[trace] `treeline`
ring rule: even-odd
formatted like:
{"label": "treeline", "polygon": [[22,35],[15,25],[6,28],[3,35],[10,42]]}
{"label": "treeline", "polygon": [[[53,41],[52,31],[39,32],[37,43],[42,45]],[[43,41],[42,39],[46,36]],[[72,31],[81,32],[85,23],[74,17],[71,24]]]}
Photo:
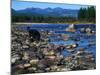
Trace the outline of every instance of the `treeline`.
{"label": "treeline", "polygon": [[90,6],[92,7],[84,8],[80,8],[77,14],[77,17],[67,16],[58,16],[60,15],[56,16],[49,16],[37,15],[33,15],[29,14],[31,15],[27,14],[29,15],[25,14],[19,14],[15,13],[15,10],[12,14],[12,19],[11,17],[12,22],[28,22],[43,23],[63,23],[74,22],[78,22],[76,21],[81,22],[91,22],[95,23],[96,19],[95,21],[96,17],[96,10],[94,6]]}
{"label": "treeline", "polygon": [[96,10],[94,6],[90,6],[92,7],[84,8],[80,8],[79,12],[78,13],[78,20],[81,21],[94,22],[96,21]]}
{"label": "treeline", "polygon": [[31,16],[25,15],[16,15],[18,16],[14,15],[12,17],[12,22],[29,22],[42,23],[62,23],[73,22],[77,20],[75,17],[69,17],[63,16],[65,17],[59,16],[39,16],[35,15]]}

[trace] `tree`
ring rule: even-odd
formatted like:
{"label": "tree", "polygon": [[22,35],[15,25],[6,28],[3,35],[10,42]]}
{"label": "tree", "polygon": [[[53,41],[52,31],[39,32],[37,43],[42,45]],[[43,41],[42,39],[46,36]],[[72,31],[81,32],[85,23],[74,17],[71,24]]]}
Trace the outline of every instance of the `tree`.
{"label": "tree", "polygon": [[88,7],[87,12],[87,17],[88,19],[86,20],[91,21],[95,21],[96,16],[96,12],[95,7],[91,6],[92,7]]}
{"label": "tree", "polygon": [[85,8],[80,8],[79,13],[78,11],[78,16],[79,20],[85,20],[86,18],[87,9]]}
{"label": "tree", "polygon": [[83,21],[95,22],[96,17],[95,13],[96,15],[96,11],[94,6],[90,6],[92,7],[84,8],[80,8],[79,12],[78,13],[78,20]]}

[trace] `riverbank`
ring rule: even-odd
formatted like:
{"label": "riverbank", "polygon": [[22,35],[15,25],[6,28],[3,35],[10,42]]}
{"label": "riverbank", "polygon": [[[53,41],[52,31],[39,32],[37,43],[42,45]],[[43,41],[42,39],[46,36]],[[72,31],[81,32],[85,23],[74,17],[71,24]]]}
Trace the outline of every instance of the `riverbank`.
{"label": "riverbank", "polygon": [[27,25],[38,24],[94,24],[96,23],[88,22],[81,22],[75,21],[77,22],[72,22],[60,23],[35,23],[23,22],[13,22],[12,25],[25,25],[23,24]]}

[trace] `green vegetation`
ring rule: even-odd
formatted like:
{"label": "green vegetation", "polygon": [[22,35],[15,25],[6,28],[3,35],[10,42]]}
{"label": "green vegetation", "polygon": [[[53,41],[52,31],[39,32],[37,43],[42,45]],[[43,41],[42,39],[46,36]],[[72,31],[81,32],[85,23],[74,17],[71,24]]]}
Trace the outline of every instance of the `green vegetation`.
{"label": "green vegetation", "polygon": [[37,23],[95,23],[96,15],[95,16],[96,12],[95,7],[93,6],[86,8],[80,8],[80,9],[77,14],[78,16],[77,17],[67,16],[49,16],[37,15],[33,15],[19,14],[16,15],[15,11],[14,13],[13,11],[12,18],[12,22],[22,22]]}
{"label": "green vegetation", "polygon": [[34,16],[22,15],[18,16],[12,16],[12,22],[28,22],[41,23],[59,23],[72,22],[76,21],[77,19],[73,17],[66,17],[65,15],[65,17],[51,16],[36,16],[38,15]]}
{"label": "green vegetation", "polygon": [[84,8],[80,8],[80,9],[78,13],[78,20],[80,21],[91,22],[95,22],[96,18],[96,12],[95,7],[91,6],[92,7]]}

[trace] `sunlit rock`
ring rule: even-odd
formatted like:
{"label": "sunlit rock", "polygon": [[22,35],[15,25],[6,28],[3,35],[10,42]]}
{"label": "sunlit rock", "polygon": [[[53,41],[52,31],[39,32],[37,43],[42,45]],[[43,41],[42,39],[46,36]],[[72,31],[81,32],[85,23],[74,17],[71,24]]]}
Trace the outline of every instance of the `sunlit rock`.
{"label": "sunlit rock", "polygon": [[68,28],[66,28],[66,31],[73,32],[75,32],[76,31],[74,25],[75,24],[70,24]]}
{"label": "sunlit rock", "polygon": [[31,61],[30,59],[30,64],[32,64],[33,65],[38,63],[40,61],[37,59],[32,59]]}

